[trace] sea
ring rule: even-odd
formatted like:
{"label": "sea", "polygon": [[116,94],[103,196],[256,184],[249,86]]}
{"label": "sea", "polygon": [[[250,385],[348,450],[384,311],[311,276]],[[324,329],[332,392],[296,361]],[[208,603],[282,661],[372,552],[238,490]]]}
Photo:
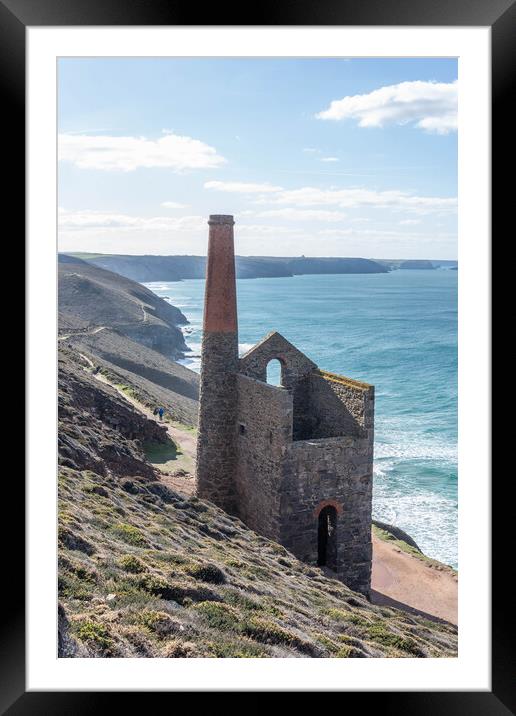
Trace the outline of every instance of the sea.
{"label": "sea", "polygon": [[[237,280],[237,289],[240,353],[244,353],[271,330],[277,330],[323,369],[375,384],[375,441],[373,507],[374,518],[397,526],[408,532],[426,555],[458,568],[457,533],[457,270],[441,269],[431,270],[396,270],[383,274],[306,275],[292,277]],[[204,280],[184,280],[177,282],[152,282],[144,285],[182,311],[190,323],[183,328],[189,351],[182,363],[198,373],[200,366]]]}

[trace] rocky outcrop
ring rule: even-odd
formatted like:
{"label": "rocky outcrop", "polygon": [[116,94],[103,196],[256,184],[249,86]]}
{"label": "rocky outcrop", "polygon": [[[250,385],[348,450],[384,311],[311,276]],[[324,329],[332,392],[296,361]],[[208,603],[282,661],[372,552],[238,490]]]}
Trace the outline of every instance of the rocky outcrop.
{"label": "rocky outcrop", "polygon": [[154,470],[146,461],[141,448],[143,442],[166,442],[166,429],[139,413],[112,388],[103,385],[74,362],[70,353],[63,349],[59,353],[58,373],[59,408],[58,413],[59,424],[58,437],[59,464],[76,469],[87,469],[103,475],[108,472],[118,476],[139,475],[154,478]]}
{"label": "rocky outcrop", "polygon": [[377,520],[373,520],[372,523],[377,527],[387,533],[393,536],[394,539],[403,541],[420,552],[422,552],[420,548],[412,537],[407,533],[400,528]]}

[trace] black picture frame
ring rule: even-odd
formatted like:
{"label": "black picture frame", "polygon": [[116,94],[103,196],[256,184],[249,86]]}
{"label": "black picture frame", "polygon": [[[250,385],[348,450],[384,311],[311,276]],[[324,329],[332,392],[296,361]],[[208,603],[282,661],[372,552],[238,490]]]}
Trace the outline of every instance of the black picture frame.
{"label": "black picture frame", "polygon": [[[5,131],[4,166],[8,171],[9,211],[14,220],[12,236],[18,238],[25,214],[25,30],[30,26],[172,25],[233,25],[456,26],[490,26],[492,33],[492,205],[493,227],[505,225],[504,219],[512,204],[512,188],[502,171],[514,155],[509,106],[513,76],[516,5],[513,0],[364,0],[352,3],[345,0],[265,0],[252,6],[252,15],[245,16],[245,6],[204,5],[201,9],[189,4],[181,5],[165,0],[0,0],[0,83]],[[492,692],[349,692],[344,695],[344,708],[380,708],[382,712],[423,716],[452,714],[505,716],[516,712],[514,619],[506,584],[510,556],[508,550],[513,505],[506,497],[504,474],[493,484],[492,621]],[[2,636],[0,646],[0,712],[13,716],[45,714],[89,714],[106,707],[119,708],[121,695],[103,692],[25,692],[25,616],[23,595],[24,573],[24,542],[21,528],[24,518],[24,486],[20,474],[4,482],[4,503],[19,529],[10,528],[14,537],[3,551],[4,593],[8,598],[2,613]],[[132,707],[138,707],[149,694],[130,693]],[[160,695],[170,700],[173,694],[165,693]],[[25,245],[20,235],[18,246]]]}

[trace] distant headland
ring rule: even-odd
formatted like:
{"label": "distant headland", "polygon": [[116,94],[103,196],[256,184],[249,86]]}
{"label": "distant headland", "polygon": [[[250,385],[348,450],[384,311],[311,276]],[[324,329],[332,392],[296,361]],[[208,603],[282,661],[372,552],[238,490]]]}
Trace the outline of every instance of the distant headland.
{"label": "distant headland", "polygon": [[[405,260],[373,259],[347,257],[305,257],[236,256],[236,278],[290,277],[297,275],[320,274],[360,274],[385,273],[399,268],[416,269],[452,268],[456,266],[456,261]],[[139,282],[166,281],[178,281],[184,279],[201,279],[205,277],[206,257],[189,255],[129,255],[82,253],[77,252],[70,255]]]}

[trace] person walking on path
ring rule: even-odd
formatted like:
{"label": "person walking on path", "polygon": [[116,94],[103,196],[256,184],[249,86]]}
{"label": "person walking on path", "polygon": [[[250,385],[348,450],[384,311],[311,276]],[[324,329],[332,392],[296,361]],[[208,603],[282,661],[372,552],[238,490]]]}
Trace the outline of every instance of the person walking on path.
{"label": "person walking on path", "polygon": [[158,411],[159,415],[160,422],[161,420],[162,422],[164,412],[164,408],[162,407],[160,407]]}

